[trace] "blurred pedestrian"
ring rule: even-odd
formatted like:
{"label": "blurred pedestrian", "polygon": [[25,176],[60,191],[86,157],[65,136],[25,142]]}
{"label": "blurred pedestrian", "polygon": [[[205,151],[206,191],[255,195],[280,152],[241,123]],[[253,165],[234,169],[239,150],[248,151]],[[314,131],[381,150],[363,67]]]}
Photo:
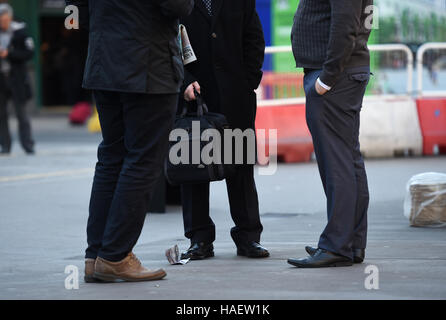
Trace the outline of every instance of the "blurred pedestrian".
{"label": "blurred pedestrian", "polygon": [[302,259],[288,259],[289,263],[297,267],[308,268],[350,266],[355,262],[360,262],[364,260],[367,236],[367,216],[369,197],[366,172],[363,159],[360,152],[359,137],[360,115],[363,99],[370,76],[370,56],[367,44],[371,29],[368,20],[370,13],[367,13],[374,0],[300,0],[292,31],[292,45],[297,67],[304,67],[304,85],[306,96],[306,111],[307,123],[312,136],[321,178],[327,199],[327,210],[328,222],[319,240],[318,248],[306,247],[310,256]]}
{"label": "blurred pedestrian", "polygon": [[29,77],[27,69],[27,62],[33,57],[34,51],[34,43],[32,38],[28,36],[25,23],[13,21],[13,10],[11,6],[7,4],[0,4],[0,145],[2,154],[9,154],[11,150],[11,146],[12,142],[8,122],[8,112],[7,107],[9,99],[12,99],[18,121],[20,141],[24,151],[28,154],[34,154],[34,142],[32,138],[30,120],[26,108],[26,103],[32,96]]}
{"label": "blurred pedestrian", "polygon": [[93,90],[102,129],[103,140],[98,149],[98,157],[91,195],[87,234],[85,281],[90,282],[98,280],[107,281],[121,280],[128,281],[158,280],[166,276],[164,269],[150,270],[143,267],[132,251],[141,233],[151,197],[161,174],[168,146],[168,138],[173,125],[178,98],[184,75],[178,37],[179,17],[189,14],[193,6],[193,0],[161,0],[151,1],[129,0],[68,0],[68,4],[76,5],[79,9],[81,25],[89,28],[89,53],[86,64],[83,84],[84,88]]}
{"label": "blurred pedestrian", "polygon": [[[194,9],[191,15],[181,20],[185,26],[198,60],[185,66],[184,100],[190,101],[195,99],[194,88],[201,93],[210,111],[225,114],[231,129],[254,130],[257,104],[255,91],[261,80],[265,46],[263,30],[256,9],[255,0],[196,0]],[[237,254],[253,258],[269,257],[269,251],[260,245],[260,239],[263,228],[260,219],[258,197],[254,177],[254,165],[245,162],[241,165],[237,165],[235,173],[226,179],[231,215],[235,225],[231,230],[231,236],[237,247]],[[215,226],[210,216],[209,207],[210,183],[181,185],[184,227],[186,236],[191,242],[190,248],[182,254],[182,258],[202,259],[214,256],[213,243],[215,239]]]}

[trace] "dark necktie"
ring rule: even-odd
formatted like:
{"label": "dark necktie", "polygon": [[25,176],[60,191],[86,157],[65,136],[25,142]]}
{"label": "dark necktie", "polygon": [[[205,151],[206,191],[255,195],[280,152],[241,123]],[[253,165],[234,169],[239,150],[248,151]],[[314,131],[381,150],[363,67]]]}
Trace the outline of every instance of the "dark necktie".
{"label": "dark necktie", "polygon": [[212,16],[212,4],[211,0],[202,0],[205,6],[208,11],[209,15]]}

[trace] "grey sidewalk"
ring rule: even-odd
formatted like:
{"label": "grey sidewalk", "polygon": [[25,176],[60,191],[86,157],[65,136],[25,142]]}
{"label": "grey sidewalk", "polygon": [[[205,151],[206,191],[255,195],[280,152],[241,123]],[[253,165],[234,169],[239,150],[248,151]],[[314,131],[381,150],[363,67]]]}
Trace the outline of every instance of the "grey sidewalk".
{"label": "grey sidewalk", "polygon": [[[294,268],[285,263],[288,257],[305,256],[304,245],[316,243],[325,222],[324,198],[315,163],[280,165],[276,175],[257,177],[264,233],[261,240],[272,252],[271,259],[253,260],[237,257],[229,233],[232,223],[228,210],[227,197],[224,183],[214,183],[211,190],[212,216],[217,224],[216,257],[205,261],[190,263],[184,266],[168,266],[163,250],[177,243],[185,250],[189,244],[183,237],[180,207],[171,207],[166,215],[150,214],[135,252],[148,267],[166,267],[168,279],[158,282],[106,284],[84,284],[81,279],[79,290],[66,290],[64,269],[68,265],[78,265],[81,277],[83,270],[83,252],[85,245],[85,228],[96,145],[101,137],[87,134],[84,128],[69,128],[64,119],[39,118],[34,122],[38,144],[36,157],[26,157],[16,144],[13,156],[0,159],[0,299],[345,299],[446,299],[446,229],[411,228],[403,213],[403,202],[406,182],[414,174],[429,171],[446,172],[446,158],[411,158],[367,161],[371,194],[369,244],[365,264],[347,268],[304,270]],[[366,265],[376,265],[379,270],[380,290],[367,290],[364,286]]]}

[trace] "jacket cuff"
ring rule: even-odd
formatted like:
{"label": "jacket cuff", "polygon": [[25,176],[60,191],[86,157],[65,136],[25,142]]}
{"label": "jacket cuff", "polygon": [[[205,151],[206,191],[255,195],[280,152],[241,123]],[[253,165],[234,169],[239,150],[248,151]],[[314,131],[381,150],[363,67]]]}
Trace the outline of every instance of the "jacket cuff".
{"label": "jacket cuff", "polygon": [[321,87],[322,87],[326,90],[328,91],[331,90],[331,86],[328,86],[319,79],[321,78],[318,78],[317,81]]}
{"label": "jacket cuff", "polygon": [[185,73],[182,87],[181,88],[181,93],[184,93],[188,86],[196,81],[197,81],[195,77],[190,73],[185,70]]}
{"label": "jacket cuff", "polygon": [[320,75],[319,78],[321,82],[325,84],[325,85],[329,87],[333,87],[337,80],[337,76],[332,75],[327,73],[325,69],[324,69]]}

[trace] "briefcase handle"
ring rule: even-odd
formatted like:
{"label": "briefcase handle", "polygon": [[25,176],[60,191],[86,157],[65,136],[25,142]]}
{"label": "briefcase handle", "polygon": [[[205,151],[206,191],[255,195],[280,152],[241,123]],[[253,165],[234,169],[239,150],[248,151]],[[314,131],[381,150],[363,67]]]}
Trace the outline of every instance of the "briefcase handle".
{"label": "briefcase handle", "polygon": [[[201,117],[205,114],[209,112],[208,108],[203,98],[194,87],[194,93],[196,98],[197,108],[197,117]],[[183,108],[182,112],[180,116],[181,118],[185,117],[188,112],[188,104],[186,103]]]}
{"label": "briefcase handle", "polygon": [[209,112],[208,108],[205,102],[200,93],[194,88],[194,92],[197,102],[197,116],[199,116],[200,117]]}

